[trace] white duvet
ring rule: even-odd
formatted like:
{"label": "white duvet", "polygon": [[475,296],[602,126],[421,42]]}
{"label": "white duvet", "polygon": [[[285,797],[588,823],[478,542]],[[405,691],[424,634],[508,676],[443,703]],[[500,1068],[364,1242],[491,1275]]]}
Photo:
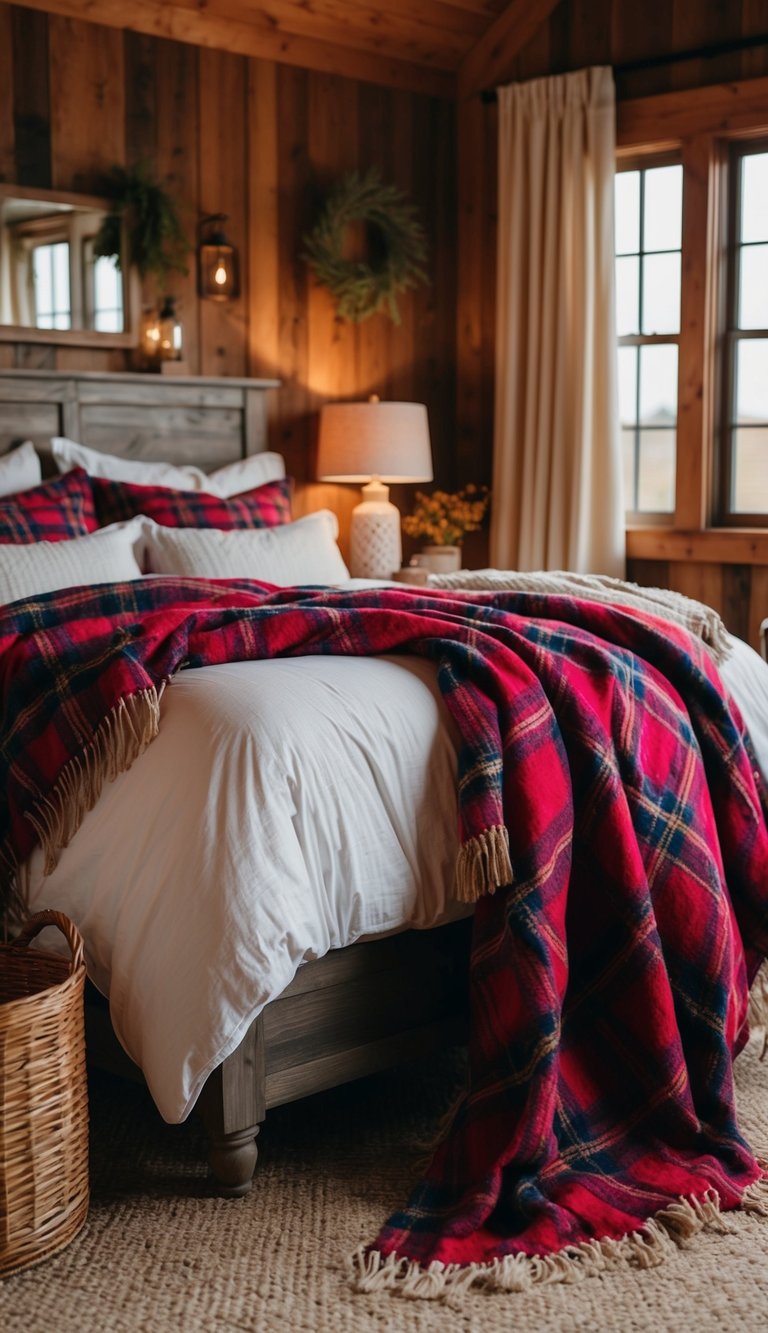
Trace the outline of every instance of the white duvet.
{"label": "white duvet", "polygon": [[[171,1123],[186,1118],[208,1074],[235,1048],[252,1020],[292,979],[301,963],[366,936],[414,926],[429,927],[458,911],[450,896],[457,847],[456,744],[430,663],[411,657],[352,658],[316,657],[201,668],[180,673],[162,697],[160,734],[134,767],[108,786],[51,875],[44,877],[40,852],[32,855],[26,877],[31,911],[54,905],[75,919],[85,938],[89,976],[108,997],[115,1030],[129,1054],[141,1066],[160,1112]],[[768,780],[768,668],[749,647],[735,640],[723,674],[747,721]]]}
{"label": "white duvet", "polygon": [[54,905],[76,921],[85,939],[88,975],[109,999],[113,1026],[129,1054],[141,1066],[160,1113],[172,1123],[186,1118],[208,1074],[236,1047],[252,1019],[289,984],[300,964],[367,935],[435,924],[447,910],[457,851],[456,749],[431,664],[416,658],[311,658],[228,664],[180,672],[162,696],[160,734],[134,766],[107,787],[50,876],[42,876],[42,853],[32,855],[27,877],[31,910]]}

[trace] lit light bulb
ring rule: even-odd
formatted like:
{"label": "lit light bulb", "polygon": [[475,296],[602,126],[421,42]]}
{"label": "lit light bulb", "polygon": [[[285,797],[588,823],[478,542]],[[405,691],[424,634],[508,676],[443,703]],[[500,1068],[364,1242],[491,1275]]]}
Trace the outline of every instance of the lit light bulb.
{"label": "lit light bulb", "polygon": [[226,284],[227,280],[227,271],[224,263],[220,260],[218,265],[214,273],[214,280],[219,286]]}

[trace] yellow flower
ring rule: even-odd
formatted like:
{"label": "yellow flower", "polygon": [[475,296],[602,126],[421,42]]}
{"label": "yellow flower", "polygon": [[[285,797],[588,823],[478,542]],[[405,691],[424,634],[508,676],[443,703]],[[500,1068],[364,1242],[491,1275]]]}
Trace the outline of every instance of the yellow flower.
{"label": "yellow flower", "polygon": [[463,490],[453,493],[438,490],[428,494],[417,492],[413,513],[403,518],[403,529],[409,536],[425,538],[430,544],[443,545],[455,545],[460,543],[465,534],[480,529],[490,498],[488,488],[469,483]]}

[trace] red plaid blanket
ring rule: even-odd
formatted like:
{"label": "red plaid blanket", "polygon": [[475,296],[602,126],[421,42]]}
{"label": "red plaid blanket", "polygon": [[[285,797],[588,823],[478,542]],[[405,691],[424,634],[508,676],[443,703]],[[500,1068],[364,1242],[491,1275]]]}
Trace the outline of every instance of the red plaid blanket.
{"label": "red plaid blanket", "polygon": [[181,667],[279,654],[415,652],[435,660],[441,691],[462,735],[459,781],[462,856],[458,881],[465,897],[477,897],[470,974],[471,1028],[469,1085],[446,1137],[406,1208],[393,1216],[359,1264],[360,1286],[395,1285],[424,1296],[472,1281],[515,1287],[628,1258],[648,1263],[674,1238],[741,1203],[754,1207],[762,1171],[737,1128],[731,1062],[746,1037],[747,989],[768,947],[768,833],[760,781],[741,722],[704,647],[685,633],[618,608],[531,594],[269,591],[251,583],[157,580],[50,595],[0,611],[0,687],[3,707],[1,856],[8,878],[39,836],[53,857],[108,773],[128,763],[154,734],[158,688]]}

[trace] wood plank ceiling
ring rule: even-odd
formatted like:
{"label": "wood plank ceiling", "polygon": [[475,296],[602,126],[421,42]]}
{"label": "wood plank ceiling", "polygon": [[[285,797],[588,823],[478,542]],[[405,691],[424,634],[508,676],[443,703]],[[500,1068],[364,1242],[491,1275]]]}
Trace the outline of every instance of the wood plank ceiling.
{"label": "wood plank ceiling", "polygon": [[17,0],[21,6],[124,29],[222,49],[371,82],[444,97],[468,96],[497,80],[500,71],[545,21],[560,0],[268,0],[261,4],[248,0],[133,0],[127,5],[124,0]]}

